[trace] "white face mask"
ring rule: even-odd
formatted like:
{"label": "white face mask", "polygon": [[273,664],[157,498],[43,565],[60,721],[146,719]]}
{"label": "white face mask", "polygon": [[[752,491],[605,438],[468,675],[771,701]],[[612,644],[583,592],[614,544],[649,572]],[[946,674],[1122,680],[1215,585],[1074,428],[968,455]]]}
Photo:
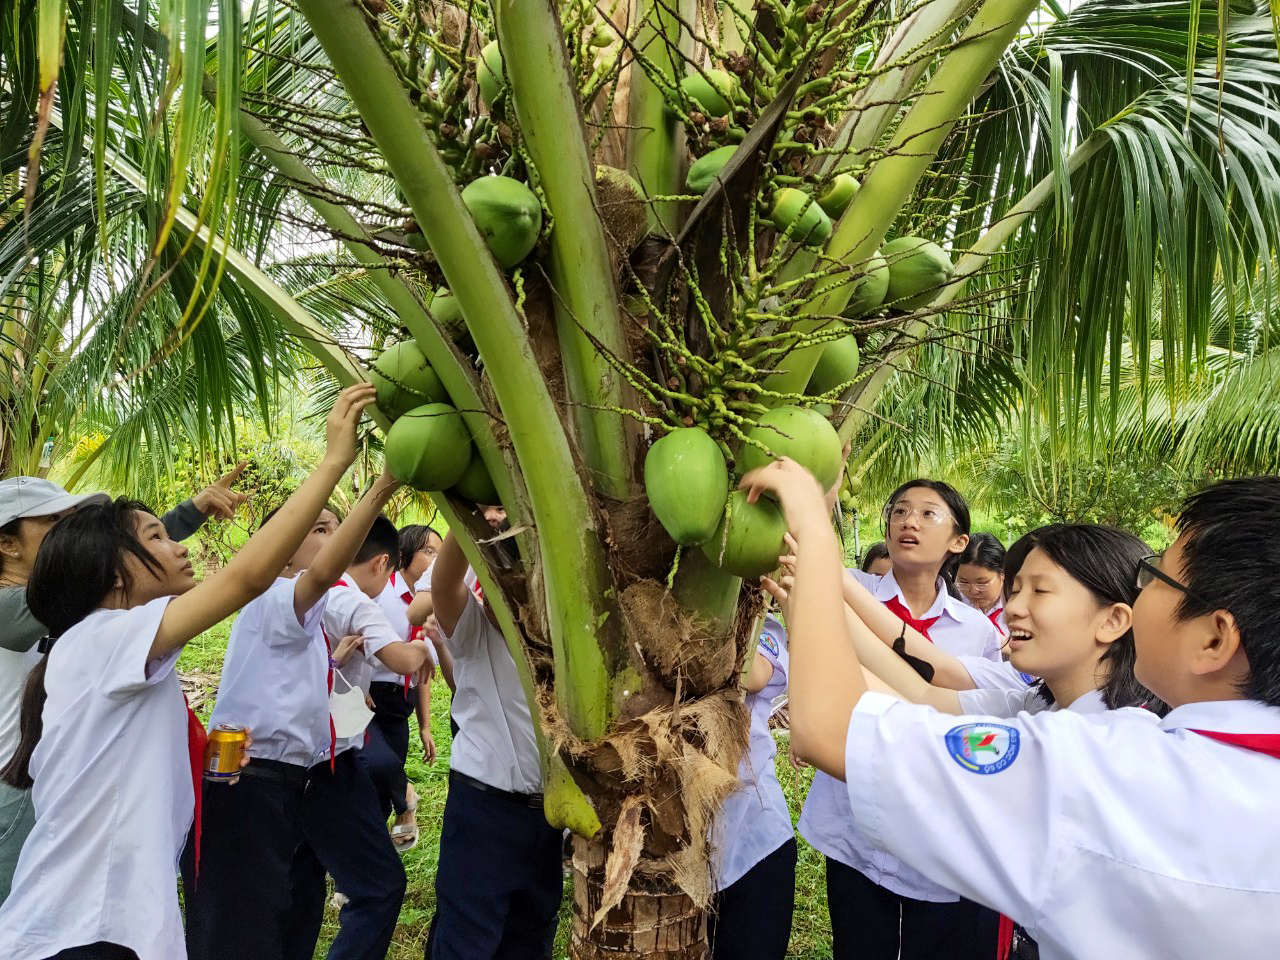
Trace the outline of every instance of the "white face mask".
{"label": "white face mask", "polygon": [[[374,715],[367,705],[364,692],[358,687],[352,686],[339,670],[335,669],[334,674],[335,679],[334,688],[329,697],[330,712],[336,738],[351,738],[363,733]],[[339,693],[338,681],[347,689]]]}

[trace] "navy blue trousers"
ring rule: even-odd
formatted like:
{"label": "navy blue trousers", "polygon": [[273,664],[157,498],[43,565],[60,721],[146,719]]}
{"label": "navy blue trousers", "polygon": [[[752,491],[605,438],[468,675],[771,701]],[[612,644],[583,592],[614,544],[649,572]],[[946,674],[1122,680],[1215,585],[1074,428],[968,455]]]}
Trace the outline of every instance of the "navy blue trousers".
{"label": "navy blue trousers", "polygon": [[312,768],[299,814],[303,841],[294,849],[290,877],[291,907],[285,925],[284,960],[311,960],[322,921],[326,897],[325,874],[333,876],[335,888],[350,900],[340,913],[340,929],[329,950],[327,960],[382,960],[388,952],[406,888],[406,877],[402,862],[389,836],[375,788],[351,749],[337,756],[332,773],[327,763]]}
{"label": "navy blue trousers", "polygon": [[294,851],[302,839],[300,818],[307,768],[273,761],[253,760],[250,765],[274,780],[243,773],[236,784],[205,783],[203,792],[201,857],[198,877],[193,875],[190,840],[182,860],[188,960],[280,960],[283,952],[285,923],[291,908],[290,874]]}
{"label": "navy blue trousers", "polygon": [[979,942],[977,912],[983,908],[963,898],[957,902],[928,902],[902,896],[876,884],[859,871],[830,858],[826,858],[826,882],[832,927],[834,960],[930,960],[988,960],[995,955],[995,941]]}
{"label": "navy blue trousers", "polygon": [[368,741],[358,753],[360,762],[364,764],[377,791],[380,808],[386,818],[392,811],[398,815],[406,811],[407,778],[404,771],[410,743],[409,717],[413,715],[415,703],[419,694],[418,688],[412,686],[407,697],[402,683],[377,682],[370,685],[370,695],[373,701],[374,716],[368,729]]}
{"label": "navy blue trousers", "polygon": [[562,832],[547,823],[542,809],[491,791],[485,791],[451,776],[444,813],[436,882],[437,912],[433,919],[425,954],[427,960],[547,960],[551,956],[563,886],[562,865]]}
{"label": "navy blue trousers", "polygon": [[795,875],[797,860],[797,845],[794,837],[759,862],[740,878],[716,894],[708,914],[708,934],[713,960],[782,960],[786,955],[792,924],[795,896]]}

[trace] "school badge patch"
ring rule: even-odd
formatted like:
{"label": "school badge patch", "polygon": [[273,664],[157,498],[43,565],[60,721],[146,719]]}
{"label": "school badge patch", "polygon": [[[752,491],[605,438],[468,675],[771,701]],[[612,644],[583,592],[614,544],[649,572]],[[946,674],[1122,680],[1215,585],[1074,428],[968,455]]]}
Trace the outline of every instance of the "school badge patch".
{"label": "school badge patch", "polygon": [[759,645],[776,658],[780,656],[780,649],[778,640],[766,629],[761,632],[759,639]]}
{"label": "school badge patch", "polygon": [[962,725],[952,728],[945,736],[946,749],[958,765],[971,772],[984,775],[999,773],[1013,763],[1019,753],[1019,733],[1016,729],[1003,725],[979,723]]}

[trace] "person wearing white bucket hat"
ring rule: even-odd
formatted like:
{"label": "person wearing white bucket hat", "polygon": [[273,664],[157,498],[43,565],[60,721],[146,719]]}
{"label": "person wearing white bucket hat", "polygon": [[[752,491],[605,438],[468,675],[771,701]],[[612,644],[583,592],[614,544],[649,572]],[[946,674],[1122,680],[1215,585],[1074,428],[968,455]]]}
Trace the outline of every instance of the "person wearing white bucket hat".
{"label": "person wearing white bucket hat", "polygon": [[[54,482],[39,477],[19,476],[0,480],[0,767],[7,763],[17,747],[19,730],[19,707],[26,678],[41,657],[37,644],[47,631],[32,615],[26,602],[26,584],[38,550],[47,533],[63,517],[88,504],[108,502],[106,493],[72,494]],[[230,517],[246,497],[230,488],[246,464],[241,462],[234,470],[160,518],[172,539],[185,539],[195,533],[209,516]],[[0,904],[7,898],[19,853],[35,819],[30,792],[0,782]]]}

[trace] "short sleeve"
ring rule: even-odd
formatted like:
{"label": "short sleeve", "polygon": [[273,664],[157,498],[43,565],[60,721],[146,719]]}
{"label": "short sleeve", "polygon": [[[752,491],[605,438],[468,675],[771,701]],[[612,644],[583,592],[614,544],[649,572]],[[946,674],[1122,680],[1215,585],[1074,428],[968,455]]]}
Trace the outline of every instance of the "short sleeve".
{"label": "short sleeve", "polygon": [[46,628],[32,615],[26,601],[25,588],[5,587],[0,589],[0,647],[15,652],[24,653],[32,648],[47,632]]}
{"label": "short sleeve", "polygon": [[993,689],[1024,690],[1035,680],[1016,670],[1009,662],[1002,660],[994,661],[985,657],[961,656],[958,659],[978,689]]}
{"label": "short sleeve", "polygon": [[469,593],[466,605],[455,626],[453,632],[444,638],[450,650],[455,656],[466,655],[484,635],[484,629],[489,626],[482,605],[473,595]]}
{"label": "short sleeve", "polygon": [[1043,702],[1026,686],[1021,689],[982,689],[957,691],[961,712],[967,715],[982,715],[996,717],[1013,717],[1022,712],[1037,712],[1044,708]]}
{"label": "short sleeve", "polygon": [[88,636],[83,636],[70,653],[78,660],[77,667],[87,675],[91,684],[111,699],[126,699],[163,680],[173,670],[181,651],[177,650],[161,658],[149,659],[148,655],[171,597],[167,596],[127,610],[112,612],[89,626]]}
{"label": "short sleeve", "polygon": [[277,580],[267,592],[260,597],[262,633],[267,643],[273,646],[282,646],[292,643],[309,645],[321,625],[327,605],[328,595],[327,591],[306,613],[299,624],[294,603],[297,578]]}
{"label": "short sleeve", "polygon": [[994,625],[988,621],[988,634],[984,646],[982,656],[990,662],[1003,662],[1003,647],[1005,639]]}
{"label": "short sleeve", "polygon": [[360,634],[364,639],[364,656],[371,661],[378,652],[390,644],[404,641],[403,637],[398,635],[387,617],[377,602],[357,590],[348,589],[355,595],[351,603],[351,614],[349,618],[350,632]]}
{"label": "short sleeve", "polygon": [[789,660],[786,644],[786,632],[781,622],[769,615],[764,621],[757,643],[757,652],[768,660],[774,669],[774,673],[765,688],[777,686],[784,690],[787,684],[788,664]]}
{"label": "short sleeve", "polygon": [[865,572],[856,568],[847,568],[847,572],[865,588],[873,594],[879,585],[882,578],[881,576]]}
{"label": "short sleeve", "polygon": [[[977,716],[951,716],[875,693],[867,693],[852,713],[846,744],[847,789],[855,821],[871,842],[945,887],[1025,922],[1035,918],[1056,859],[1056,827],[1062,771],[1054,759],[1055,739],[1041,721],[1056,715],[1025,716],[1004,723]],[[1002,818],[992,820],[992,809],[1018,811],[1016,830]]]}

